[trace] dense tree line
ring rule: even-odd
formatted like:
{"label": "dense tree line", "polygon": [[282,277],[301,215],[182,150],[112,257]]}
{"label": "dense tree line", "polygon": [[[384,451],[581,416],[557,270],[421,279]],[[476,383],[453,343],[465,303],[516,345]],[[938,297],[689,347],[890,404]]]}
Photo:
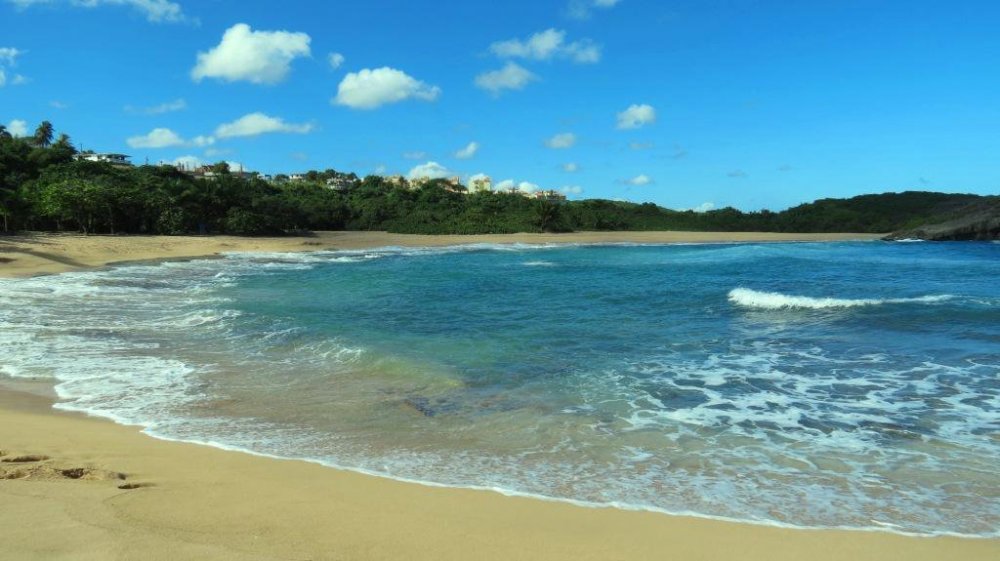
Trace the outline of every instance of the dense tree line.
{"label": "dense tree line", "polygon": [[332,190],[323,181],[338,172],[309,172],[301,182],[269,182],[255,176],[229,173],[226,165],[217,165],[214,178],[197,178],[169,166],[126,167],[74,159],[76,151],[67,135],[55,139],[52,125],[45,121],[31,137],[15,138],[0,126],[0,215],[3,231],[34,230],[156,234],[221,233],[251,235],[310,230],[386,230],[399,233],[458,234],[588,230],[665,230],[815,232],[887,232],[910,227],[950,214],[980,196],[914,192],[822,200],[778,212],[742,212],[731,207],[702,213],[669,210],[656,205],[602,200],[588,200],[557,203],[505,193],[466,193],[442,181],[432,181],[417,190],[400,189],[377,175],[356,179],[347,190]]}

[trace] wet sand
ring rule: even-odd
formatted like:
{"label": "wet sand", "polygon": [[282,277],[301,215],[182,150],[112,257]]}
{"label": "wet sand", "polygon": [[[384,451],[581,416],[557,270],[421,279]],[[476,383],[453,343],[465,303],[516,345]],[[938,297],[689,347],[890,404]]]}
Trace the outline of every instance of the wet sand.
{"label": "wet sand", "polygon": [[295,252],[340,249],[358,249],[388,246],[436,246],[481,243],[682,243],[707,242],[798,241],[871,240],[881,236],[870,234],[790,234],[739,232],[585,232],[562,234],[523,234],[460,236],[454,235],[406,235],[381,232],[318,232],[308,237],[160,236],[86,236],[75,234],[34,234],[0,237],[0,277],[24,276],[80,270],[121,262],[205,257],[228,252]]}

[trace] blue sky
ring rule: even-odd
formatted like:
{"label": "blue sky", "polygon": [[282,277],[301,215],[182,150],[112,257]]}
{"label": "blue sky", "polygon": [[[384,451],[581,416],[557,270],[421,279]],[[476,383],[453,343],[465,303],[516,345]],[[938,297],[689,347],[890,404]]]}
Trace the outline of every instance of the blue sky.
{"label": "blue sky", "polygon": [[569,192],[573,196],[651,201],[673,208],[734,206],[742,209],[781,208],[823,197],[912,189],[1000,193],[1000,3],[994,1],[512,0],[501,2],[370,0],[364,2],[211,0],[0,0],[0,122],[15,130],[48,119],[89,150],[126,152],[137,162],[227,160],[267,173],[333,168],[360,173],[451,173],[467,178],[477,173]]}

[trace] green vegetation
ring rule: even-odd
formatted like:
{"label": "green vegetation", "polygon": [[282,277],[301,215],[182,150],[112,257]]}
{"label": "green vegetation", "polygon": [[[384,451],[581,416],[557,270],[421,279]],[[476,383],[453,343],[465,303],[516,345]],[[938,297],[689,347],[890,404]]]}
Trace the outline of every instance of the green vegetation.
{"label": "green vegetation", "polygon": [[[361,179],[331,170],[307,173],[301,181],[266,181],[257,176],[232,173],[225,164],[216,164],[212,178],[196,177],[169,166],[121,166],[73,159],[76,151],[66,134],[55,140],[53,126],[45,121],[30,138],[14,138],[0,126],[0,215],[3,231],[34,230],[159,234],[218,233],[253,235],[309,230],[385,230],[398,233],[459,234],[589,230],[668,230],[810,232],[890,232],[949,218],[965,206],[984,197],[920,192],[861,196],[849,199],[825,199],[778,212],[763,211],[746,213],[730,208],[701,213],[669,210],[650,203],[639,204],[604,200],[587,200],[558,203],[505,193],[469,193],[442,180],[431,181],[417,190],[402,189],[375,175]],[[326,179],[339,178],[346,182],[342,189],[327,188]]]}

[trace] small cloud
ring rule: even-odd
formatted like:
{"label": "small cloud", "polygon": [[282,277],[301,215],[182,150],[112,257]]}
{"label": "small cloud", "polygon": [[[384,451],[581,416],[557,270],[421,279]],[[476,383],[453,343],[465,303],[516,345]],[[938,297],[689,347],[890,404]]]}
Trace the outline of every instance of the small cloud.
{"label": "small cloud", "polygon": [[375,69],[364,69],[359,72],[347,74],[340,83],[336,97],[332,99],[331,103],[356,109],[369,110],[410,99],[414,99],[430,102],[434,101],[441,95],[441,89],[418,80],[399,70],[388,67]]}
{"label": "small cloud", "polygon": [[674,150],[671,156],[673,159],[678,160],[685,158],[688,154],[688,151],[680,145],[675,145]]}
{"label": "small cloud", "polygon": [[580,168],[578,164],[574,162],[570,162],[564,164],[561,166],[563,170],[568,173],[573,173],[578,172]]}
{"label": "small cloud", "polygon": [[127,144],[133,148],[152,149],[182,146],[186,144],[183,138],[175,132],[166,128],[155,128],[146,135],[134,136],[127,139]]}
{"label": "small cloud", "polygon": [[247,24],[239,23],[226,30],[219,45],[206,52],[198,53],[196,66],[191,72],[191,77],[197,83],[206,78],[215,78],[226,82],[245,81],[252,83],[273,85],[284,81],[290,72],[292,61],[297,58],[310,56],[310,36],[304,33],[296,33],[285,31],[255,31]]}
{"label": "small cloud", "polygon": [[416,166],[410,170],[407,176],[410,180],[421,179],[439,179],[453,176],[454,174],[444,166],[434,161],[429,161],[424,164]]}
{"label": "small cloud", "polygon": [[13,137],[24,137],[28,136],[29,132],[28,126],[26,121],[16,119],[9,122],[7,126],[7,130]]}
{"label": "small cloud", "polygon": [[651,105],[645,104],[633,104],[625,110],[617,114],[617,128],[621,130],[636,129],[655,122],[657,118],[656,110]]}
{"label": "small cloud", "polygon": [[428,154],[423,151],[412,151],[410,152],[404,152],[402,155],[404,159],[415,160],[422,160],[427,158]]}
{"label": "small cloud", "polygon": [[470,142],[468,145],[454,153],[454,157],[460,159],[469,159],[475,156],[481,146],[476,142]]}
{"label": "small cloud", "polygon": [[526,181],[517,182],[511,179],[500,181],[496,186],[496,191],[503,191],[518,190],[526,193],[533,193],[541,190],[539,185]]}
{"label": "small cloud", "polygon": [[198,147],[203,147],[210,146],[214,144],[216,140],[213,136],[204,136],[200,135],[191,140],[191,144]]}
{"label": "small cloud", "polygon": [[546,146],[552,149],[568,149],[575,145],[577,138],[575,134],[571,133],[559,133],[544,142]]}
{"label": "small cloud", "polygon": [[270,133],[281,133],[304,134],[311,132],[315,127],[311,124],[297,124],[287,123],[280,118],[272,117],[260,112],[256,112],[244,116],[230,123],[219,125],[214,133],[217,138],[250,137]]}
{"label": "small cloud", "polygon": [[599,62],[601,58],[601,47],[588,39],[568,43],[564,40],[567,32],[551,28],[534,34],[526,39],[512,39],[495,42],[490,46],[490,51],[499,58],[521,58],[531,60],[550,60],[554,58],[567,59],[580,64],[589,64]]}
{"label": "small cloud", "polygon": [[57,100],[49,101],[49,105],[53,108],[61,110],[69,109],[69,105],[63,102]]}
{"label": "small cloud", "polygon": [[203,153],[208,157],[216,157],[228,155],[232,154],[233,150],[229,149],[217,148],[207,148]]}
{"label": "small cloud", "polygon": [[740,169],[727,172],[727,176],[731,178],[747,178],[748,174],[744,171]]}
{"label": "small cloud", "polygon": [[779,166],[776,171],[782,172],[786,172],[793,171],[794,169],[791,165],[786,164]]}
{"label": "small cloud", "polygon": [[577,195],[583,193],[583,188],[579,186],[564,186],[559,190],[563,193],[568,195],[572,194]]}
{"label": "small cloud", "polygon": [[624,183],[634,186],[644,186],[652,184],[653,182],[652,178],[644,174],[640,174],[630,179],[625,180]]}
{"label": "small cloud", "polygon": [[388,169],[386,165],[382,164],[377,164],[373,169],[373,173],[377,175],[384,175],[387,171]]}
{"label": "small cloud", "polygon": [[340,53],[334,52],[328,54],[327,60],[331,68],[335,70],[341,67],[345,61],[345,57]]}
{"label": "small cloud", "polygon": [[692,211],[696,213],[702,213],[710,211],[716,208],[715,203],[711,202],[706,202],[694,207],[686,210]]}
{"label": "small cloud", "polygon": [[[148,21],[156,23],[169,22],[174,23],[187,21],[187,17],[178,3],[168,0],[70,0],[69,4],[76,7],[91,8],[96,8],[104,6],[128,6],[145,15]],[[13,5],[23,9],[35,5],[56,3],[52,0],[6,0]]]}
{"label": "small cloud", "polygon": [[566,10],[566,15],[573,19],[584,20],[589,19],[592,15],[593,9],[609,9],[617,5],[622,0],[570,0]]}
{"label": "small cloud", "polygon": [[17,58],[26,53],[16,48],[9,47],[0,48],[0,65],[11,66],[16,66]]}
{"label": "small cloud", "polygon": [[24,85],[30,83],[31,79],[27,77],[20,74],[15,74],[11,82],[12,85],[17,86]]}
{"label": "small cloud", "polygon": [[513,62],[507,62],[503,68],[496,70],[483,73],[477,76],[474,81],[475,85],[479,88],[490,92],[495,95],[499,95],[505,90],[520,90],[527,86],[530,82],[538,80],[537,76],[528,70]]}
{"label": "small cloud", "polygon": [[188,170],[196,169],[205,165],[205,162],[198,157],[193,155],[185,155],[177,158],[170,162],[162,161],[161,164],[168,164]]}
{"label": "small cloud", "polygon": [[629,142],[629,148],[635,151],[652,149],[655,145],[651,142]]}
{"label": "small cloud", "polygon": [[159,115],[183,110],[187,108],[187,102],[183,99],[178,99],[145,108],[136,108],[132,106],[126,106],[124,111],[135,114],[139,113],[147,115]]}

